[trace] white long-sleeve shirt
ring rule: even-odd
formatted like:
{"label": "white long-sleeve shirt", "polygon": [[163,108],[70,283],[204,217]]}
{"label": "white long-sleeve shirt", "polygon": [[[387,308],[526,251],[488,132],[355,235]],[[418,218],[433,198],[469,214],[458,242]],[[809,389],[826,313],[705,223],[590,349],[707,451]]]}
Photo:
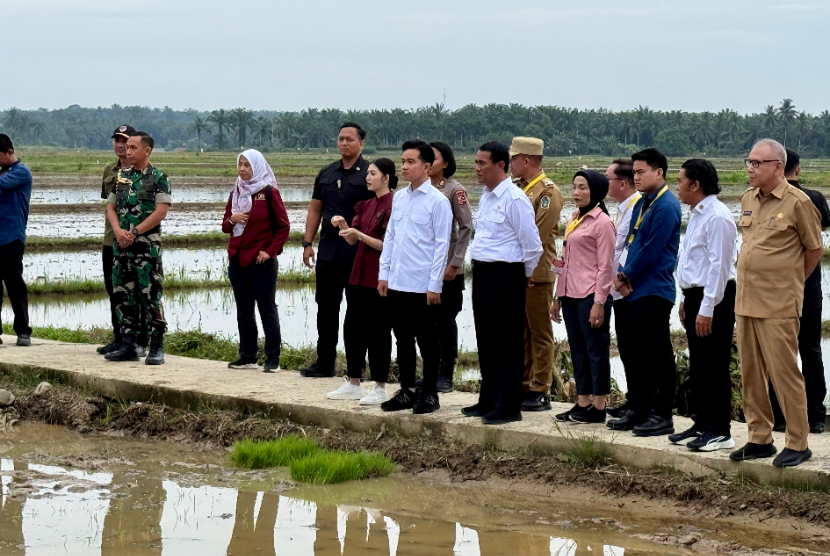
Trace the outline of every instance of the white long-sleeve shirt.
{"label": "white long-sleeve shirt", "polygon": [[543,252],[541,241],[535,221],[535,214],[531,203],[523,191],[508,178],[491,191],[485,187],[479,203],[475,229],[475,236],[471,246],[471,259],[483,262],[522,262],[525,267],[525,273],[527,277],[531,276]]}
{"label": "white long-sleeve shirt", "polygon": [[446,197],[430,183],[428,178],[423,184],[398,191],[393,199],[392,211],[385,235],[379,266],[379,280],[388,281],[388,288],[398,291],[417,293],[441,293],[448,251],[452,220],[451,206]]}
{"label": "white long-sleeve shirt", "polygon": [[677,276],[678,283],[681,289],[696,287],[704,287],[704,297],[698,314],[712,318],[714,309],[723,299],[727,281],[736,279],[737,243],[737,229],[731,212],[714,194],[707,197],[691,209],[688,224],[678,257]]}
{"label": "white long-sleeve shirt", "polygon": [[[614,254],[614,259],[612,267],[616,276],[619,263],[630,228],[632,215],[632,209],[636,202],[640,197],[640,193],[636,192],[618,205],[616,214],[613,220],[616,228],[616,236]],[[623,298],[612,285],[612,296],[616,301]]]}

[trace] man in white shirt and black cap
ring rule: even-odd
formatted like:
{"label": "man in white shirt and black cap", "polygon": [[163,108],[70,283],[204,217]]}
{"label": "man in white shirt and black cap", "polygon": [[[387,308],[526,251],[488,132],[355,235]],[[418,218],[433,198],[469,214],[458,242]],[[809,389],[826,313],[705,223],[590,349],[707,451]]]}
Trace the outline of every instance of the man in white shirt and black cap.
{"label": "man in white shirt and black cap", "polygon": [[[429,172],[436,155],[431,146],[422,140],[404,142],[402,149],[402,174],[404,179],[410,181],[410,186],[396,193],[380,259],[378,289],[380,296],[389,298],[393,330],[397,341],[397,355],[401,388],[393,398],[381,404],[381,410],[388,411],[411,409],[417,414],[430,413],[440,408],[437,391],[440,350],[437,332],[437,322],[452,223],[452,212],[448,199],[430,183]],[[423,386],[419,391],[415,389],[416,338],[423,362]]]}
{"label": "man in white shirt and black cap", "polygon": [[462,409],[462,414],[472,417],[481,417],[485,424],[499,424],[521,420],[522,389],[524,370],[524,329],[526,288],[533,283],[531,278],[543,251],[532,205],[526,194],[514,185],[507,172],[510,161],[509,149],[501,143],[489,142],[481,146],[477,152],[475,164],[478,181],[485,186],[479,205],[475,236],[471,248],[473,271],[473,307],[481,377],[479,403]]}
{"label": "man in white shirt and black cap", "polygon": [[735,443],[730,434],[732,386],[730,367],[735,316],[737,242],[737,228],[731,211],[716,197],[720,190],[716,168],[709,162],[701,159],[691,159],[682,164],[678,177],[678,197],[681,202],[691,207],[687,229],[679,253],[677,269],[677,279],[682,292],[679,314],[681,322],[685,328],[689,346],[691,393],[691,409],[695,423],[688,430],[668,436],[674,444],[684,444],[693,451],[711,451],[734,447]]}

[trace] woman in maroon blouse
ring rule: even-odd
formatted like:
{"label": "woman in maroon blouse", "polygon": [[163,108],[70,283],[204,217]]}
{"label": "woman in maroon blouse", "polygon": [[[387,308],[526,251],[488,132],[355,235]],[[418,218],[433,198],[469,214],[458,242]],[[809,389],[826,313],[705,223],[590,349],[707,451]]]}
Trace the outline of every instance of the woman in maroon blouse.
{"label": "woman in maroon blouse", "polygon": [[238,177],[227,204],[222,225],[223,232],[231,234],[228,251],[230,261],[228,271],[237,307],[237,317],[240,343],[239,359],[229,364],[229,368],[240,369],[257,369],[257,342],[258,334],[254,311],[255,304],[259,311],[265,334],[265,372],[278,372],[281,347],[281,337],[275,295],[278,270],[277,257],[282,251],[289,234],[289,220],[278,190],[274,173],[260,152],[255,150],[247,150],[238,156]]}
{"label": "woman in maroon blouse", "polygon": [[[327,394],[328,399],[360,400],[360,405],[378,405],[388,399],[385,387],[388,377],[391,358],[391,328],[386,299],[381,297],[377,291],[380,255],[383,247],[383,240],[390,216],[393,196],[389,191],[397,186],[395,164],[387,158],[381,158],[369,165],[366,180],[368,189],[377,195],[374,199],[359,202],[355,207],[355,215],[350,228],[342,216],[333,216],[332,225],[340,227],[340,234],[350,244],[358,246],[347,291],[348,302],[344,325],[344,337],[347,361],[348,378],[340,388]],[[368,392],[364,391],[361,382],[367,351],[372,380],[376,382],[375,388]]]}

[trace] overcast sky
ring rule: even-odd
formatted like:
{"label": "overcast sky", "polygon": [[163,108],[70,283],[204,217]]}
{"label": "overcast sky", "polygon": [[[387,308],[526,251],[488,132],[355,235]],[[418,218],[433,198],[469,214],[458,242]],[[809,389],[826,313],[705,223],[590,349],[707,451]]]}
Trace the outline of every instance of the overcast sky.
{"label": "overcast sky", "polygon": [[792,97],[797,108],[816,114],[830,107],[830,32],[830,1],[795,2],[780,0],[439,0],[250,0],[238,3],[222,0],[5,0],[0,8],[4,57],[0,85],[0,108],[131,105],[198,109],[235,108],[297,110],[308,108],[412,108],[440,102],[446,88],[446,108],[455,109],[469,103],[555,104],[566,107],[628,109],[645,104],[656,110],[716,111],[728,107],[745,114]]}

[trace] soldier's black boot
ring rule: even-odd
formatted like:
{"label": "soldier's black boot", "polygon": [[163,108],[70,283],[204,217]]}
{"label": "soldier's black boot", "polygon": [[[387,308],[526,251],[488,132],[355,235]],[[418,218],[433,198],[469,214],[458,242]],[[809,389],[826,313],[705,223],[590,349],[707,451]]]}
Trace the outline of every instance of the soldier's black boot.
{"label": "soldier's black boot", "polygon": [[155,335],[151,337],[149,352],[146,357],[145,364],[150,365],[160,365],[164,363],[163,342],[163,335]]}
{"label": "soldier's black boot", "polygon": [[114,336],[114,340],[110,343],[104,346],[98,347],[96,351],[98,354],[105,355],[114,351],[120,348],[123,342],[120,332]]}
{"label": "soldier's black boot", "polygon": [[437,391],[441,393],[448,393],[453,391],[453,377],[455,366],[455,362],[442,362],[439,371],[439,375],[437,381]]}
{"label": "soldier's black boot", "polygon": [[117,349],[105,355],[105,359],[109,361],[119,362],[122,361],[138,361],[139,359],[137,352],[136,337],[133,335],[124,335],[121,346]]}

